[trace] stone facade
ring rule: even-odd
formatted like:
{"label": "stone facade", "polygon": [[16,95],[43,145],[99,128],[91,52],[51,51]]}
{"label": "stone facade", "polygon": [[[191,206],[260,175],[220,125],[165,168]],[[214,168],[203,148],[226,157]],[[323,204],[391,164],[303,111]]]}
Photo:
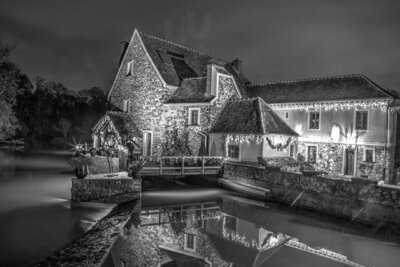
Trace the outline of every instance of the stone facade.
{"label": "stone facade", "polygon": [[[129,112],[137,126],[142,131],[151,131],[153,135],[152,140],[152,151],[153,155],[161,155],[161,144],[164,140],[165,136],[165,132],[173,127],[177,127],[181,131],[189,131],[190,146],[193,155],[198,155],[201,140],[201,136],[198,132],[207,133],[220,112],[228,100],[238,99],[240,96],[236,87],[233,77],[223,73],[219,73],[217,83],[218,96],[209,103],[197,105],[193,104],[168,105],[164,103],[175,91],[176,87],[166,85],[152,63],[150,58],[147,54],[139,34],[134,34],[122,61],[114,83],[110,92],[109,99],[111,104],[115,107],[121,110],[123,109],[123,100],[129,100],[131,104]],[[200,108],[200,126],[190,126],[188,121],[189,115],[189,108]],[[127,67],[129,62],[132,62],[131,69],[131,73],[127,76]],[[207,76],[211,76],[210,72]]]}
{"label": "stone facade", "polygon": [[96,174],[113,172],[117,172],[119,171],[119,167],[120,161],[119,163],[119,158],[115,157],[108,157],[108,158],[104,156],[93,156],[95,157],[90,157],[89,170],[89,174]]}
{"label": "stone facade", "polygon": [[[385,167],[387,170],[386,162],[391,162],[390,158],[390,153],[385,153],[385,146],[367,146],[359,145],[356,150],[356,169],[353,176],[366,178],[377,181],[385,179]],[[298,152],[305,160],[307,156],[307,145],[313,145],[317,146],[317,157],[316,162],[314,165],[316,169],[323,170],[332,176],[344,176],[344,156],[346,145],[331,143],[333,144],[325,143],[310,143],[298,142]],[[374,162],[366,162],[364,157],[365,149],[374,149]]]}
{"label": "stone facade", "polygon": [[[123,59],[109,95],[109,100],[112,105],[123,111],[123,100],[129,100],[132,104],[129,113],[140,130],[150,130],[153,134],[153,153],[158,153],[159,151],[162,132],[162,128],[160,124],[161,116],[165,110],[163,102],[172,94],[173,90],[166,87],[163,83],[146,52],[138,34],[134,34]],[[127,76],[127,70],[128,62],[132,62],[131,71]]]}
{"label": "stone facade", "polygon": [[85,201],[96,201],[108,203],[115,203],[124,202],[139,198],[141,191],[141,180],[121,176],[113,177],[108,177],[104,175],[99,175],[91,176],[85,179],[78,179],[74,178],[72,179],[71,196],[71,200],[80,202]]}
{"label": "stone facade", "polygon": [[265,188],[270,189],[270,193],[268,199],[291,205],[303,191],[302,195],[295,203],[296,206],[301,207],[336,216],[350,219],[369,224],[377,225],[392,224],[397,226],[400,219],[400,192],[399,188],[390,186],[378,186],[377,183],[366,179],[355,178],[349,179],[335,179],[317,176],[308,176],[297,173],[292,173],[275,170],[269,170],[264,168],[246,165],[238,163],[226,163],[224,166],[224,178],[235,182],[239,182]]}

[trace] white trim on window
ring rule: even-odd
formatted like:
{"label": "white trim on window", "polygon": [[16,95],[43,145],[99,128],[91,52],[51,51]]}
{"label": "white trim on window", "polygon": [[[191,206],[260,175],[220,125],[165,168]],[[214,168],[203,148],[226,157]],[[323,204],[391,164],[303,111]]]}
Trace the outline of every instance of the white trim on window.
{"label": "white trim on window", "polygon": [[[191,233],[185,233],[184,236],[184,249],[188,251],[195,252],[197,247],[196,240],[196,235]],[[193,248],[189,247],[188,246],[188,237],[189,235],[193,236]]]}
{"label": "white trim on window", "polygon": [[153,132],[149,130],[144,130],[143,133],[143,150],[142,152],[143,156],[147,156],[147,133],[150,133],[150,151],[149,155],[151,156],[152,155],[153,141]]}
{"label": "white trim on window", "polygon": [[309,154],[308,156],[309,147],[316,147],[316,151],[315,162],[316,164],[318,160],[318,145],[316,144],[306,144],[306,158],[305,156],[307,163],[309,160]]}
{"label": "white trim on window", "polygon": [[[308,110],[307,113],[307,129],[311,131],[319,131],[321,128],[321,109],[316,109],[312,110]],[[311,129],[310,126],[310,113],[312,112],[319,112],[319,118],[318,125],[318,129]]]}
{"label": "white trim on window", "polygon": [[[354,130],[360,132],[364,132],[368,131],[370,123],[369,121],[370,117],[370,113],[368,109],[355,109],[354,112],[353,116],[354,126]],[[357,125],[356,116],[357,112],[367,112],[367,128],[365,129],[357,129]]]}
{"label": "white trim on window", "polygon": [[366,154],[367,150],[372,150],[372,162],[368,162],[370,163],[374,163],[376,161],[375,156],[375,147],[364,147],[363,154],[363,161],[366,162],[367,162],[366,159]]}
{"label": "white trim on window", "polygon": [[[241,152],[240,145],[241,144],[231,144],[227,143],[226,146],[226,156],[229,160],[236,161],[240,161],[241,159],[241,155],[240,150]],[[237,146],[238,148],[238,157],[236,158],[230,157],[229,154],[229,146]]]}
{"label": "white trim on window", "polygon": [[[188,108],[188,125],[191,126],[200,126],[200,120],[201,112],[201,108]],[[192,111],[198,111],[197,124],[192,124]]]}

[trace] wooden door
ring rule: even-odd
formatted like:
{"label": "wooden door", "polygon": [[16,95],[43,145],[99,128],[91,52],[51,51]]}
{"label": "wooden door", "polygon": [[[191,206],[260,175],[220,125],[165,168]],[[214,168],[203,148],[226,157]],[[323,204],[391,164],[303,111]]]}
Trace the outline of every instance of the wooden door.
{"label": "wooden door", "polygon": [[345,152],[345,159],[344,174],[347,175],[354,175],[354,159],[355,161],[354,153],[354,149],[346,149]]}

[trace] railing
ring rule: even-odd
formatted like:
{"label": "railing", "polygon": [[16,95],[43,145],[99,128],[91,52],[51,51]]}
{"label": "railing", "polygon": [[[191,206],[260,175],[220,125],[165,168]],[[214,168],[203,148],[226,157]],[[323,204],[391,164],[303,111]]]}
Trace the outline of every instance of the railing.
{"label": "railing", "polygon": [[183,156],[179,157],[173,156],[166,156],[164,157],[144,157],[145,163],[142,170],[140,171],[141,175],[148,176],[168,175],[175,176],[198,175],[214,175],[219,173],[223,164],[224,159],[223,157],[207,156]]}

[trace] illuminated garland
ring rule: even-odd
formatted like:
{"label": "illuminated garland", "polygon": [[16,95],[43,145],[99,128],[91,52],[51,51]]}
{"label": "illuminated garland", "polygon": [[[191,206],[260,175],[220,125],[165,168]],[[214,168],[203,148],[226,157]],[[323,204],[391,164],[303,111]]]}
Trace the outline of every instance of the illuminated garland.
{"label": "illuminated garland", "polygon": [[274,149],[279,148],[279,149],[283,149],[287,147],[292,141],[292,137],[291,137],[280,135],[264,136],[251,134],[247,135],[232,135],[228,134],[226,137],[226,141],[227,143],[254,144],[261,144],[263,141],[267,141],[270,147]]}
{"label": "illuminated garland", "polygon": [[355,101],[337,102],[313,103],[293,103],[275,104],[271,104],[272,109],[289,110],[311,110],[315,109],[328,110],[336,110],[334,111],[340,110],[363,109],[368,109],[370,108],[375,109],[379,109],[383,111],[387,108],[388,102],[386,101],[382,101],[360,100]]}
{"label": "illuminated garland", "polygon": [[269,146],[273,149],[278,149],[276,150],[280,151],[288,147],[291,142],[291,137],[289,137],[284,145],[281,143],[277,143],[279,144],[274,145],[271,140],[267,137],[266,136],[266,141],[267,141]]}

